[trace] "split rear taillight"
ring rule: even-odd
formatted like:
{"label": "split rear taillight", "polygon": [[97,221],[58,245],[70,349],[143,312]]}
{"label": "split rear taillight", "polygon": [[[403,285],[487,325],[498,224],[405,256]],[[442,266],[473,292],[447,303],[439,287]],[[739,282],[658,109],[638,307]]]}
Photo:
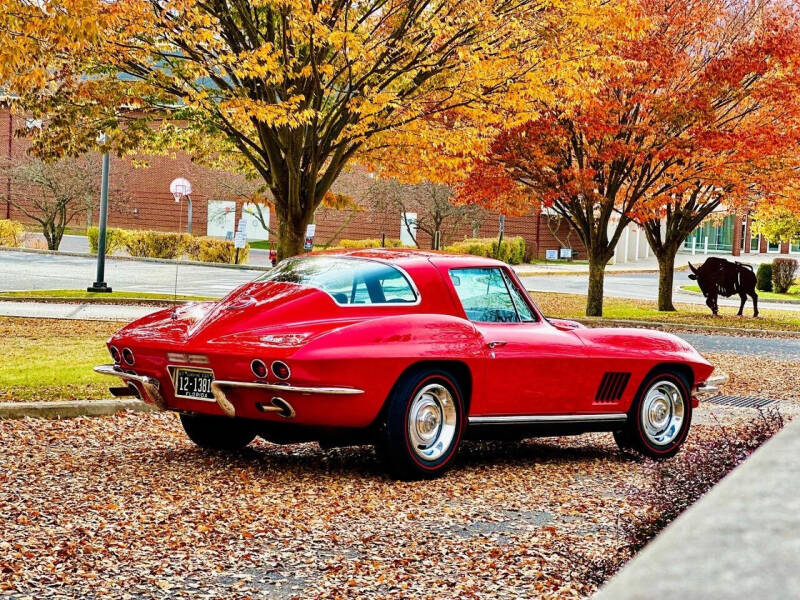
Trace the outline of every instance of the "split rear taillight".
{"label": "split rear taillight", "polygon": [[274,361],[271,366],[273,374],[280,380],[286,380],[290,377],[291,373],[290,369],[284,362],[280,361]]}
{"label": "split rear taillight", "polygon": [[259,359],[254,359],[251,363],[251,370],[255,376],[261,379],[266,378],[268,371],[267,367],[265,363]]}
{"label": "split rear taillight", "polygon": [[114,362],[115,363],[120,363],[121,357],[119,350],[114,346],[110,346],[109,349],[111,355]]}

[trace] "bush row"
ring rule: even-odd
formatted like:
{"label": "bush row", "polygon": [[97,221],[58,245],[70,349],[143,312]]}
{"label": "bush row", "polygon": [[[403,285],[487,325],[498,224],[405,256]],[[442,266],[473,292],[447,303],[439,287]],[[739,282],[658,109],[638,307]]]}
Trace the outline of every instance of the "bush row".
{"label": "bush row", "polygon": [[[206,262],[233,263],[235,260],[236,250],[233,242],[209,237],[197,237],[183,233],[148,231],[136,231],[108,228],[106,236],[106,254],[112,254],[118,250],[125,250],[134,257],[175,259],[185,257],[191,260]],[[99,237],[99,229],[91,226],[87,231],[91,253],[98,253]],[[246,263],[249,252],[249,244],[239,251],[239,263]]]}
{"label": "bush row", "polygon": [[491,238],[484,238],[466,239],[462,241],[456,242],[444,248],[445,251],[450,252],[468,254],[479,256],[495,258],[509,264],[520,264],[524,261],[525,255],[525,245],[524,238],[520,237],[511,237],[509,238],[504,238],[498,250],[498,244],[497,239]]}
{"label": "bush row", "polygon": [[22,224],[11,220],[4,219],[0,221],[0,246],[17,247],[21,247],[25,238]]}
{"label": "bush row", "polygon": [[337,245],[332,247],[333,248],[353,249],[364,248],[378,248],[383,247],[390,248],[395,248],[404,247],[401,239],[387,238],[383,246],[382,246],[381,239],[366,239],[358,240],[342,239]]}
{"label": "bush row", "polygon": [[793,284],[798,272],[798,260],[789,258],[775,258],[772,263],[763,263],[759,265],[756,275],[757,279],[756,287],[760,291],[774,291],[778,293],[787,293]]}

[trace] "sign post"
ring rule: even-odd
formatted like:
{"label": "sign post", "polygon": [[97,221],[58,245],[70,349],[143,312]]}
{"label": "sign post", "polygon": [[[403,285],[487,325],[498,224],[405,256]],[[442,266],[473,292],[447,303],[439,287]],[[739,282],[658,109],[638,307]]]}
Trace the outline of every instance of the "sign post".
{"label": "sign post", "polygon": [[247,218],[243,215],[239,220],[234,238],[235,256],[235,264],[239,264],[239,257],[240,249],[246,248],[247,240]]}

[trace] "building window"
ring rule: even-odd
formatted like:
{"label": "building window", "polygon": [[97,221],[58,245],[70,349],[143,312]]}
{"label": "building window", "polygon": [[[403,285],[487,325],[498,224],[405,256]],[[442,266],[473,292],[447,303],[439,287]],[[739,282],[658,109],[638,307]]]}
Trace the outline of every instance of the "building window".
{"label": "building window", "polygon": [[684,248],[688,249],[692,249],[693,243],[697,251],[703,251],[708,243],[708,250],[713,251],[732,251],[734,219],[733,215],[729,215],[720,220],[708,220],[693,231],[687,238],[684,243]]}
{"label": "building window", "polygon": [[781,243],[780,241],[768,241],[767,250],[768,253],[780,253]]}
{"label": "building window", "polygon": [[796,238],[792,241],[790,243],[789,251],[792,253],[800,253],[800,237]]}

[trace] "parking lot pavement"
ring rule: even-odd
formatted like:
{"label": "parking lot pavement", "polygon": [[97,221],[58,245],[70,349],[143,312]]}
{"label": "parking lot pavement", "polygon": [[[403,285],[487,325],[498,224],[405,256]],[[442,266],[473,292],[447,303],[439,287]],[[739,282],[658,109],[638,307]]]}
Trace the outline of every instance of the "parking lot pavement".
{"label": "parking lot pavement", "polygon": [[[177,294],[221,297],[236,287],[261,275],[264,271],[244,269],[235,269],[195,265],[180,265],[156,262],[112,259],[105,262],[105,280],[115,290],[174,294],[177,273]],[[92,258],[60,255],[28,253],[9,251],[0,251],[0,290],[7,291],[37,289],[84,289],[96,280],[96,260]]]}

